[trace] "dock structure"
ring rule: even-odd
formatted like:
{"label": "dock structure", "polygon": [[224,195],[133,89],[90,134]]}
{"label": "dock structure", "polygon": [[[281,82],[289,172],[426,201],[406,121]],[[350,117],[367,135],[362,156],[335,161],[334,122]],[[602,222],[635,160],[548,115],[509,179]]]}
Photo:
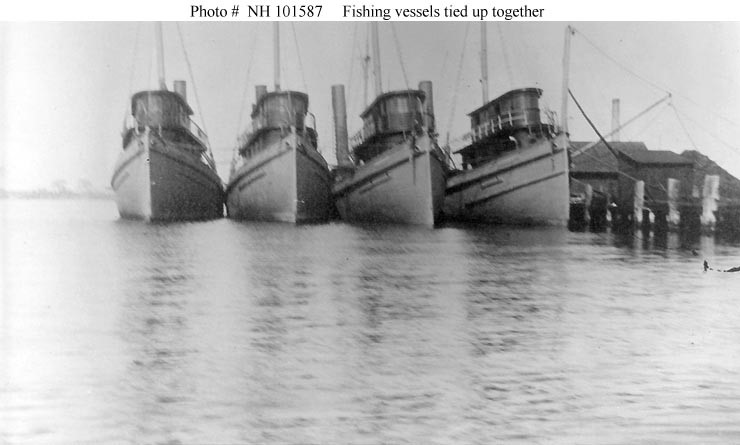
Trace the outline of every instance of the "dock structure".
{"label": "dock structure", "polygon": [[651,218],[661,230],[669,227],[668,217],[671,208],[678,208],[679,224],[681,229],[692,229],[697,223],[693,208],[700,208],[698,197],[694,192],[694,162],[670,151],[656,151],[650,150],[627,152],[616,150],[616,156],[620,174],[618,182],[619,192],[617,203],[619,217],[625,227],[633,224],[637,226],[650,228]]}
{"label": "dock structure", "polygon": [[[602,142],[571,158],[571,220],[569,227],[574,230],[602,231],[610,222],[613,230],[628,231],[640,230],[645,234],[661,234],[671,231],[726,235],[735,238],[740,238],[740,181],[698,151],[686,151],[680,154],[670,151],[649,150],[643,142],[610,141],[608,147]],[[571,141],[571,149],[578,154],[580,148],[594,143]]]}
{"label": "dock structure", "polygon": [[723,237],[735,240],[740,239],[740,202],[736,201],[734,202],[725,202],[719,205],[716,214],[716,233]]}
{"label": "dock structure", "polygon": [[[571,159],[571,214],[572,218],[571,227],[588,228],[592,231],[604,231],[610,222],[618,225],[620,221],[618,212],[621,207],[617,206],[620,195],[620,167],[617,158],[611,150],[629,154],[635,152],[648,151],[647,146],[642,142],[633,142],[611,141],[608,148],[603,142],[596,144],[584,141],[570,141],[571,150],[579,154]],[[591,188],[591,197],[586,204],[586,191]],[[586,151],[580,152],[585,146],[593,146]],[[642,219],[641,212],[637,218]],[[636,219],[630,216],[629,221]]]}
{"label": "dock structure", "polygon": [[601,231],[609,222],[614,230],[631,231],[639,229],[645,234],[663,234],[669,231],[690,232],[697,234],[720,232],[740,234],[740,181],[697,150],[687,150],[680,154],[664,150],[649,150],[643,142],[620,142],[620,129],[672,97],[668,95],[625,123],[620,125],[620,99],[612,99],[612,131],[594,142],[570,141],[570,215],[569,228],[582,231],[587,227],[594,231]]}
{"label": "dock structure", "polygon": [[[684,151],[681,155],[694,161],[696,168],[695,187],[702,192],[702,215],[704,220],[702,230],[706,233],[715,233],[735,239],[740,238],[740,180],[732,175],[706,156],[695,150]],[[712,222],[712,213],[715,217]],[[716,175],[717,179],[712,178]]]}

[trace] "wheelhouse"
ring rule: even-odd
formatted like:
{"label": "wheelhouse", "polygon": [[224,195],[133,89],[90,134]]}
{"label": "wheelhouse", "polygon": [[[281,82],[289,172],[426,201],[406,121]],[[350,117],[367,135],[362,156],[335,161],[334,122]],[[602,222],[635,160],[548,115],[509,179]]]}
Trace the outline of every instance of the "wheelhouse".
{"label": "wheelhouse", "polygon": [[183,127],[189,129],[190,116],[194,113],[185,100],[177,93],[165,90],[155,90],[153,91],[142,91],[133,95],[131,101],[131,106],[132,114],[138,126],[142,127],[146,126],[168,128]]}
{"label": "wheelhouse", "polygon": [[542,126],[541,115],[539,105],[542,90],[537,88],[524,88],[510,91],[489,102],[481,107],[468,114],[471,121],[472,138],[474,142],[500,134],[508,136],[511,132],[521,129],[535,129]]}
{"label": "wheelhouse", "polygon": [[361,115],[363,122],[363,129],[352,138],[351,143],[355,158],[364,162],[382,152],[386,144],[377,143],[381,138],[384,142],[388,137],[396,137],[420,132],[424,124],[424,112],[423,103],[425,95],[421,90],[403,90],[385,93],[377,97],[373,102]]}
{"label": "wheelhouse", "polygon": [[252,120],[250,127],[239,137],[239,155],[250,157],[273,143],[281,137],[282,132],[290,129],[307,136],[313,145],[316,146],[317,138],[312,115],[308,111],[309,100],[307,94],[294,91],[277,91],[273,92],[258,93],[257,103],[253,105],[251,116]]}
{"label": "wheelhouse", "polygon": [[468,114],[471,124],[471,144],[456,152],[461,155],[463,168],[475,167],[492,159],[503,153],[516,149],[521,141],[525,141],[531,136],[553,133],[553,125],[542,122],[539,102],[542,92],[540,88],[523,88],[510,91],[489,102],[481,107]]}
{"label": "wheelhouse", "polygon": [[251,116],[254,130],[293,127],[300,130],[304,130],[305,117],[308,111],[308,96],[304,93],[293,91],[277,91],[263,94],[254,106]]}
{"label": "wheelhouse", "polygon": [[207,136],[190,118],[193,111],[183,96],[176,92],[165,90],[151,90],[138,92],[131,97],[131,114],[124,123],[123,136],[123,146],[127,147],[133,134],[142,131],[147,127],[168,133],[170,137],[177,141],[187,144],[190,148],[199,151],[207,151],[208,141]]}

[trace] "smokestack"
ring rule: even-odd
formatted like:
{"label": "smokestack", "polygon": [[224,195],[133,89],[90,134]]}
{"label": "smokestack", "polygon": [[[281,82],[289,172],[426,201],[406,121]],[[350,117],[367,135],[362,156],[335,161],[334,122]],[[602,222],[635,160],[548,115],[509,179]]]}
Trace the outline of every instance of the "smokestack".
{"label": "smokestack", "polygon": [[255,102],[259,102],[259,101],[263,95],[264,96],[267,92],[267,86],[263,85],[256,85],[255,90]]}
{"label": "smokestack", "polygon": [[348,142],[347,119],[344,85],[332,85],[332,103],[334,122],[336,150],[337,163],[341,167],[352,167],[353,164],[349,154]]}
{"label": "smokestack", "polygon": [[418,88],[424,93],[425,97],[423,103],[423,112],[426,126],[429,132],[435,132],[435,123],[433,101],[433,87],[431,81],[421,81]]}
{"label": "smokestack", "polygon": [[613,141],[620,141],[619,131],[615,131],[620,127],[620,99],[616,98],[612,100],[612,129],[613,133],[611,139]]}
{"label": "smokestack", "polygon": [[173,86],[174,92],[181,96],[185,101],[187,104],[187,92],[186,81],[182,80],[176,80],[173,82]]}

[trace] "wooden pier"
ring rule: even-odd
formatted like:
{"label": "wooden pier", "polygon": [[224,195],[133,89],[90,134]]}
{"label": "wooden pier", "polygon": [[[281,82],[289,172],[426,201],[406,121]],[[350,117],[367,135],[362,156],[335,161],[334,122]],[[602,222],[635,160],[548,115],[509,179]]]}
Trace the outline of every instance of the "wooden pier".
{"label": "wooden pier", "polygon": [[[695,151],[679,154],[668,151],[652,151],[640,142],[616,142],[610,142],[611,151],[602,143],[593,148],[590,158],[577,157],[571,170],[571,220],[568,226],[573,230],[603,231],[610,225],[613,231],[630,232],[640,231],[645,235],[661,236],[668,232],[716,234],[736,239],[740,237],[740,181],[722,169],[706,157]],[[575,149],[586,142],[574,142]]]}

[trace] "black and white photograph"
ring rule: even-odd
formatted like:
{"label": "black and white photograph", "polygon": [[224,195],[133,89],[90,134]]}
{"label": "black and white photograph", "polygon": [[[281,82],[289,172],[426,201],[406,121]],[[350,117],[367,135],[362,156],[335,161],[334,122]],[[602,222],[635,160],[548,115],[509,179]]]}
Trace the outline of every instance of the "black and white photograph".
{"label": "black and white photograph", "polygon": [[224,9],[230,20],[196,15],[213,13],[193,7],[193,19],[106,21],[2,21],[0,29],[0,444],[328,444],[740,444],[740,249],[740,21],[546,21],[549,5],[478,9],[459,2],[409,10],[413,20],[398,20],[399,10],[360,4],[343,6],[344,21],[310,20],[322,5],[279,10],[302,20],[243,19],[251,5]]}

